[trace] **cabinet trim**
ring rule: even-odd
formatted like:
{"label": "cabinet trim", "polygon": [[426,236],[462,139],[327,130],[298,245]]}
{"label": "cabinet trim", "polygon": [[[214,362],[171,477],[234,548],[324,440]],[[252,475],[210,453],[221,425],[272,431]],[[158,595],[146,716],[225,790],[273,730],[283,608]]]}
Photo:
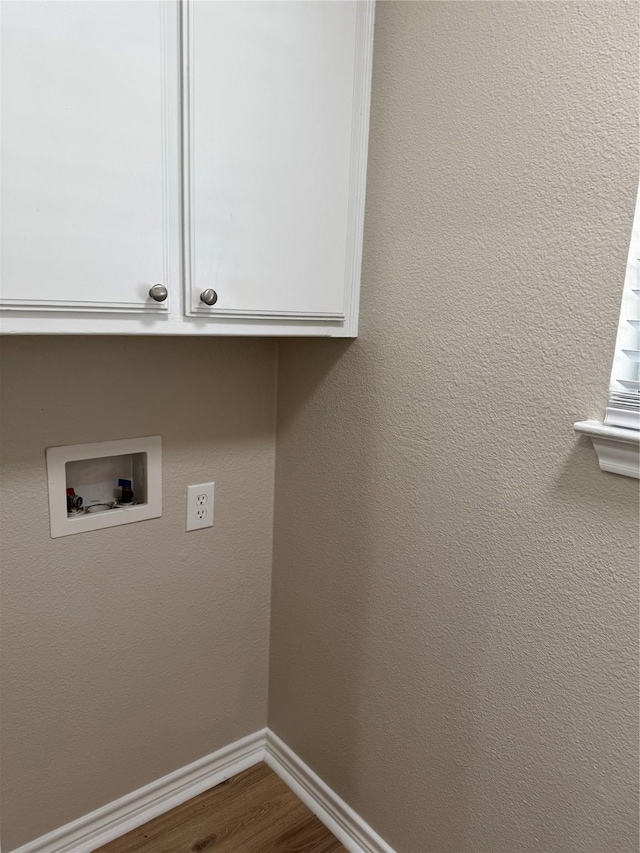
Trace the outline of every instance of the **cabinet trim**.
{"label": "cabinet trim", "polygon": [[163,304],[150,305],[146,302],[134,303],[112,302],[70,302],[55,300],[25,300],[1,299],[0,308],[7,311],[54,311],[90,313],[112,313],[116,311],[120,313],[143,313],[168,314],[168,307]]}
{"label": "cabinet trim", "polygon": [[352,126],[352,140],[349,185],[347,248],[344,278],[344,311],[337,313],[256,311],[251,309],[192,308],[192,297],[195,278],[194,262],[195,242],[193,123],[194,119],[192,99],[193,85],[193,44],[192,7],[195,0],[183,0],[182,5],[182,94],[183,250],[184,312],[186,316],[213,320],[227,318],[270,320],[276,319],[341,323],[347,336],[356,336],[357,332],[368,146],[375,0],[357,0],[356,45]]}
{"label": "cabinet trim", "polygon": [[357,31],[354,84],[354,112],[353,116],[347,246],[345,300],[347,335],[357,337],[358,327],[366,189],[373,55],[375,0],[359,0],[358,6]]}

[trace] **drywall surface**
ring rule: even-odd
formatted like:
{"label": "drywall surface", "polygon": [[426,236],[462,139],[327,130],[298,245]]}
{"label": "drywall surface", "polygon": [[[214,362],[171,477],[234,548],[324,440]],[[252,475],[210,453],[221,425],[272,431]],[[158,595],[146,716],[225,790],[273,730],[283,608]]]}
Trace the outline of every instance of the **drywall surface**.
{"label": "drywall surface", "polygon": [[[1,434],[2,536],[2,851],[7,851],[265,726],[274,463],[274,345],[273,341],[217,339],[55,338],[3,338]],[[160,519],[53,540],[49,538],[45,447],[160,434],[163,442],[164,508]],[[216,484],[215,528],[185,533],[186,485],[214,480]]]}
{"label": "drywall surface", "polygon": [[636,2],[381,2],[377,6],[372,113],[360,335],[358,342],[286,341],[280,347],[270,710],[270,726],[401,853],[630,853],[637,850],[637,668],[638,568],[637,481],[600,472],[591,443],[572,434],[573,420],[603,416],[638,175],[638,8]]}

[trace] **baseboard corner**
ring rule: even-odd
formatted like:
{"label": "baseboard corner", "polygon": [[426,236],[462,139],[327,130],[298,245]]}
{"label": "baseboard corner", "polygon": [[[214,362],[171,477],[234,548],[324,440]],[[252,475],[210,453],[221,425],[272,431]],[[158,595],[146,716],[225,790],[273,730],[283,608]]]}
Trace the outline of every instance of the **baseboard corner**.
{"label": "baseboard corner", "polygon": [[203,792],[257,764],[264,761],[336,837],[350,853],[395,853],[388,844],[270,729],[262,729],[167,775],[127,795],[16,849],[10,853],[90,853]]}

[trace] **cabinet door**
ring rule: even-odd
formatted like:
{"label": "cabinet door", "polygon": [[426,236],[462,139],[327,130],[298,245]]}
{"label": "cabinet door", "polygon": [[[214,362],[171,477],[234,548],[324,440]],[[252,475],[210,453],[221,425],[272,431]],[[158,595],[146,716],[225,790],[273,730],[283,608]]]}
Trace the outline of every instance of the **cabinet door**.
{"label": "cabinet door", "polygon": [[[186,169],[186,310],[190,316],[268,318],[299,320],[339,320],[345,317],[345,301],[352,293],[354,277],[359,277],[360,210],[355,196],[363,187],[366,138],[359,125],[368,95],[365,39],[370,38],[371,6],[361,2],[274,2],[215,2],[200,0],[186,3],[184,20]],[[209,307],[199,297],[205,291],[214,290],[218,300]]]}
{"label": "cabinet door", "polygon": [[168,301],[153,301],[148,292],[156,283],[170,288],[168,212],[171,196],[179,194],[177,162],[172,170],[168,158],[171,112],[171,90],[176,101],[178,84],[177,11],[174,3],[139,0],[48,2],[2,2],[2,229],[1,308],[24,310],[167,312]]}

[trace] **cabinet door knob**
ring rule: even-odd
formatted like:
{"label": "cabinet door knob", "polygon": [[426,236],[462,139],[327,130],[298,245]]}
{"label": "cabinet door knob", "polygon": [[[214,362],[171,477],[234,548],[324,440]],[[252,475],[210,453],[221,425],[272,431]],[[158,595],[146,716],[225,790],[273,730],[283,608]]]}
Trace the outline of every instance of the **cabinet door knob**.
{"label": "cabinet door knob", "polygon": [[168,290],[164,285],[160,284],[156,284],[150,288],[149,293],[150,297],[157,302],[162,302],[166,300],[168,295]]}
{"label": "cabinet door knob", "polygon": [[218,296],[215,290],[211,289],[205,289],[200,295],[200,300],[207,305],[212,306],[217,302]]}

